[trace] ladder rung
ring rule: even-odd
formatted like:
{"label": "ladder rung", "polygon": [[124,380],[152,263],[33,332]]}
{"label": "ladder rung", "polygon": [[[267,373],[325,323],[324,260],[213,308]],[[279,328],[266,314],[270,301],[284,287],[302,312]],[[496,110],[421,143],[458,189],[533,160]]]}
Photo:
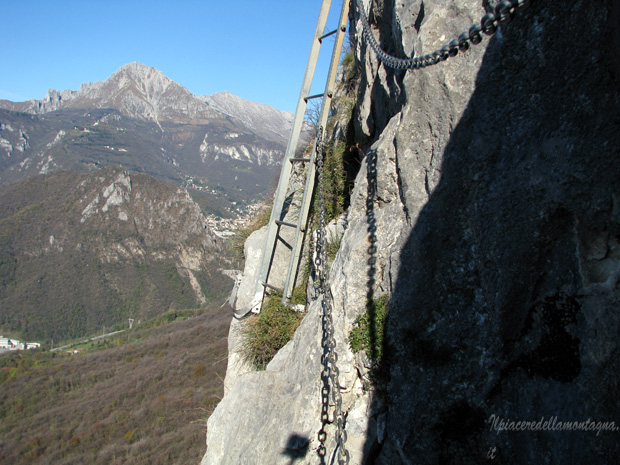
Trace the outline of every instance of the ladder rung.
{"label": "ladder rung", "polygon": [[324,36],[319,37],[319,42],[322,42],[323,39],[337,33],[338,31],[338,29],[337,29],[330,32],[323,35]]}
{"label": "ladder rung", "polygon": [[288,226],[293,228],[297,228],[297,224],[286,222],[279,220],[275,220],[275,223],[279,225],[281,225]]}
{"label": "ladder rung", "polygon": [[283,294],[283,289],[277,287],[264,282],[262,282],[262,285],[265,287],[269,288],[278,292],[281,294]]}
{"label": "ladder rung", "polygon": [[322,92],[321,94],[317,94],[312,96],[305,97],[304,100],[307,102],[312,99],[323,97],[324,95]]}
{"label": "ladder rung", "polygon": [[292,162],[310,162],[311,160],[311,158],[290,158],[289,160]]}

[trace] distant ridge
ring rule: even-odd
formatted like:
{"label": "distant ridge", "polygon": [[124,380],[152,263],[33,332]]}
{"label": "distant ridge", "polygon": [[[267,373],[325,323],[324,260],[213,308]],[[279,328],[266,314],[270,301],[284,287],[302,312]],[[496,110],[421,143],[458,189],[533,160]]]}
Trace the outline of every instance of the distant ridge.
{"label": "distant ridge", "polygon": [[290,131],[293,117],[292,113],[278,110],[270,106],[246,100],[228,92],[220,92],[209,96],[199,96],[200,100],[204,102],[211,107],[225,114],[238,119],[248,127],[256,131],[260,131],[267,129],[287,140]]}

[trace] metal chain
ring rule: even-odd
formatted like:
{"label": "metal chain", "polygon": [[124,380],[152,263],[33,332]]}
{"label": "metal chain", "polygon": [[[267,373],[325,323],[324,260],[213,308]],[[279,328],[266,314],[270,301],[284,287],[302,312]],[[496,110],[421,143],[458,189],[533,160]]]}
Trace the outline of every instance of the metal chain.
{"label": "metal chain", "polygon": [[[345,427],[345,419],[342,409],[342,398],[340,388],[332,310],[331,294],[327,284],[327,256],[325,243],[326,225],[326,214],[324,172],[324,157],[325,153],[323,127],[319,127],[315,148],[315,158],[318,175],[318,196],[320,227],[317,231],[315,265],[317,276],[316,288],[321,296],[323,334],[322,343],[324,354],[322,358],[323,368],[322,377],[324,384],[321,394],[322,400],[322,421],[325,426],[329,421],[328,411],[330,400],[334,405],[334,414],[333,421],[337,423],[336,440],[339,465],[349,464],[349,453],[345,445],[347,438]],[[354,0],[359,10],[363,28],[363,36],[368,42],[378,57],[386,66],[399,69],[421,68],[436,64],[469,49],[471,44],[476,45],[482,41],[482,33],[490,36],[495,33],[500,23],[505,24],[512,20],[517,8],[524,8],[529,5],[530,0],[502,0],[495,6],[494,10],[484,15],[479,26],[475,24],[448,44],[428,55],[404,59],[392,56],[382,50],[372,32],[361,0]],[[326,451],[325,447],[326,433],[323,427],[319,432],[319,455],[324,458]]]}
{"label": "metal chain", "polygon": [[[330,397],[334,405],[334,420],[337,424],[336,439],[338,454],[338,464],[343,465],[349,464],[349,453],[345,446],[347,435],[344,427],[345,420],[342,410],[342,399],[339,381],[339,370],[337,366],[337,358],[332,311],[331,293],[327,284],[327,255],[325,243],[326,225],[325,183],[324,178],[324,161],[325,149],[323,141],[324,129],[320,127],[317,137],[315,158],[318,177],[318,195],[320,227],[317,231],[315,264],[317,275],[318,289],[321,296],[323,333],[322,344],[324,350],[323,363],[323,377],[327,385],[328,392],[322,391],[323,406],[322,417],[324,424],[328,422],[328,404]],[[320,443],[319,454],[325,454],[325,433],[323,428],[319,434]]]}
{"label": "metal chain", "polygon": [[380,47],[372,31],[361,0],[354,0],[359,11],[363,27],[363,35],[381,62],[386,66],[398,69],[415,69],[433,65],[457,55],[459,51],[464,52],[470,48],[470,44],[477,45],[482,41],[482,33],[489,36],[495,33],[500,24],[507,24],[512,20],[518,8],[526,8],[532,0],[503,0],[495,5],[494,12],[490,11],[482,17],[480,25],[475,24],[470,27],[468,31],[461,33],[458,37],[434,52],[426,55],[412,58],[399,58],[388,54]]}

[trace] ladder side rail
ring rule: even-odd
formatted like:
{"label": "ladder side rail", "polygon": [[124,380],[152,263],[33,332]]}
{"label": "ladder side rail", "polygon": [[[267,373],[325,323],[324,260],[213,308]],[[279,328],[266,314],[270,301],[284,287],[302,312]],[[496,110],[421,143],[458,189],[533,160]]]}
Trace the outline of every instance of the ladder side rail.
{"label": "ladder side rail", "polygon": [[[318,137],[315,140],[308,169],[302,202],[300,208],[300,215],[293,243],[293,247],[286,279],[284,284],[283,303],[290,299],[297,276],[301,257],[301,250],[305,237],[310,207],[315,185],[316,165],[315,159]],[[319,128],[326,128],[332,101],[339,64],[348,21],[350,2],[343,0],[342,8],[330,64],[319,120]]]}
{"label": "ladder side rail", "polygon": [[321,46],[320,38],[323,34],[331,6],[331,0],[323,0],[319,14],[305,72],[293,122],[282,166],[281,174],[275,195],[274,202],[269,222],[267,235],[262,253],[259,270],[256,276],[254,290],[255,296],[253,300],[253,312],[259,311],[264,293],[264,285],[267,281],[270,267],[275,250],[278,225],[274,222],[280,219],[287,191],[292,169],[289,159],[294,157],[303,124],[307,102],[305,98],[309,95],[318,59]]}

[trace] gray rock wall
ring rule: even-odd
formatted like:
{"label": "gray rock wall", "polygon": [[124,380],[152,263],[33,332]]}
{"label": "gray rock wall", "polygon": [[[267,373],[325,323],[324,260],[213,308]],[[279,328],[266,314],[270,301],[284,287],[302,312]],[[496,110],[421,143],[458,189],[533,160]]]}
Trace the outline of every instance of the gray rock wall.
{"label": "gray rock wall", "polygon": [[[619,421],[620,413],[613,399],[618,393],[618,196],[619,189],[618,84],[609,34],[611,2],[548,2],[539,2],[490,40],[475,75],[463,67],[449,71],[462,57],[419,73],[408,72],[403,79],[407,102],[388,125],[399,125],[384,152],[377,146],[377,173],[383,173],[384,156],[393,152],[400,201],[412,227],[396,245],[389,280],[392,296],[387,332],[389,373],[387,440],[375,448],[377,463],[393,463],[404,456],[413,463],[480,463],[491,450],[502,463],[614,463],[618,458],[618,432],[494,432],[488,420],[492,416],[524,421],[556,417],[561,421]],[[587,24],[588,38],[573,42],[583,24]],[[386,184],[377,174],[377,193]],[[473,92],[462,108],[469,87]]]}
{"label": "gray rock wall", "polygon": [[[618,0],[537,1],[491,38],[466,53],[432,67],[413,71],[386,70],[362,41],[354,44],[362,70],[354,133],[365,155],[355,183],[341,247],[330,274],[336,336],[351,463],[534,463],[618,463],[620,431],[497,431],[493,419],[533,421],[614,421],[620,427],[618,342],[620,329],[618,278],[620,274],[620,102],[618,66]],[[293,341],[283,349],[264,372],[240,375],[209,421],[208,450],[203,463],[324,463],[317,454],[320,419],[320,304],[313,302]],[[491,2],[462,0],[391,1],[374,0],[370,19],[385,50],[398,56],[433,52],[480,19]],[[348,337],[356,317],[366,310],[366,300],[390,294],[383,377],[378,387],[369,382],[367,357],[350,352]],[[334,448],[333,430],[328,428],[328,459]]]}

